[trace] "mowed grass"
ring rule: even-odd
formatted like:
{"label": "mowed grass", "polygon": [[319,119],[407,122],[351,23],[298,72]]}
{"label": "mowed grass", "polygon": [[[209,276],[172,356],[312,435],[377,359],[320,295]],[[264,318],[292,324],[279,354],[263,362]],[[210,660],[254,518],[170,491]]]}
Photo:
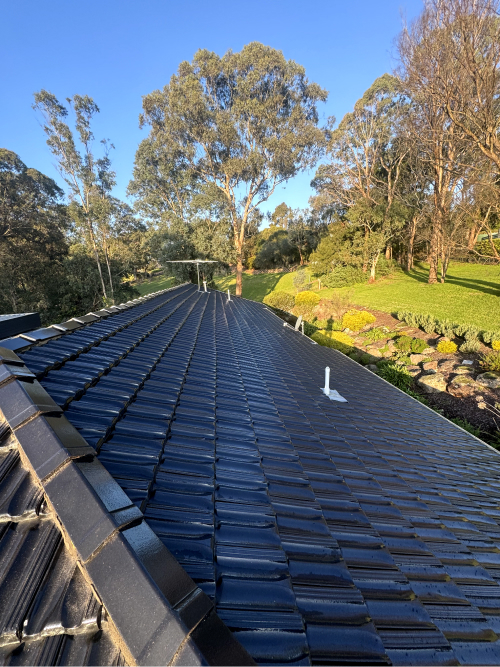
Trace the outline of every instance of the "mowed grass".
{"label": "mowed grass", "polygon": [[154,292],[171,287],[172,287],[174,283],[174,279],[171,277],[167,277],[163,275],[160,275],[156,277],[138,284],[134,284],[134,286],[139,292],[141,296],[145,296]]}
{"label": "mowed grass", "polygon": [[[372,284],[362,284],[340,290],[351,292],[353,303],[373,309],[388,312],[407,310],[417,313],[428,313],[440,319],[449,319],[458,323],[471,324],[484,329],[500,329],[500,267],[492,265],[482,265],[455,262],[450,264],[446,282],[432,285],[427,284],[428,266],[419,263],[410,273],[400,272],[389,278],[383,278]],[[295,294],[297,290],[293,286],[293,273],[255,275],[243,274],[243,297],[254,300],[260,301],[273,290],[285,291]],[[235,276],[215,280],[218,288],[225,291],[229,288],[234,292],[235,284]],[[318,294],[327,299],[333,293],[333,289],[322,289]],[[314,281],[310,289],[317,292],[318,282]]]}

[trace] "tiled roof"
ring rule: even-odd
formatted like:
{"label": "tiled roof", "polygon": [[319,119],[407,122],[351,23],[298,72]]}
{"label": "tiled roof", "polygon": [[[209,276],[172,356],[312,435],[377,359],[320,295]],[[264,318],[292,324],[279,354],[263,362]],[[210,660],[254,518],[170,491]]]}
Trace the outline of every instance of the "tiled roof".
{"label": "tiled roof", "polygon": [[[122,659],[149,665],[148,645],[167,663],[248,664],[249,657],[235,641],[225,652],[232,634],[259,664],[500,664],[500,457],[492,449],[336,351],[321,347],[289,328],[263,305],[184,285],[112,314],[96,313],[102,319],[48,329],[4,345],[15,351],[66,415],[46,419],[51,407],[31,388],[30,401],[39,406],[38,413],[25,405],[27,379],[5,380],[0,389],[0,407],[39,486],[62,525],[66,542],[76,548],[75,560],[101,601],[113,641],[125,647]],[[165,644],[157,643],[153,616],[144,618],[141,651],[135,649],[129,601],[146,606],[159,589],[170,601],[169,627],[157,626]],[[60,451],[36,447],[48,425],[53,430],[66,417],[86,440],[67,442],[62,464]],[[87,509],[77,486],[82,481],[104,504],[108,515],[94,521],[101,533],[77,524]],[[348,402],[332,402],[321,392],[326,364],[332,368],[331,384]],[[22,367],[6,360],[4,376]],[[147,588],[141,566],[157,586]],[[98,459],[79,447],[92,446]],[[122,572],[123,553],[131,557]],[[183,630],[190,641],[178,643]],[[171,590],[182,579],[181,592]]]}

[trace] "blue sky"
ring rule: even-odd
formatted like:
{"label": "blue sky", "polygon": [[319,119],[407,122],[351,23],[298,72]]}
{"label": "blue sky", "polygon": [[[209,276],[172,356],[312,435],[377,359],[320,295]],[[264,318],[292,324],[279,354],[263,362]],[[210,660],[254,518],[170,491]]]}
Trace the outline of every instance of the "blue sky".
{"label": "blue sky", "polygon": [[[192,1],[176,2],[164,0],[18,0],[2,3],[0,51],[2,103],[0,107],[0,145],[17,153],[26,164],[60,181],[38,120],[32,108],[33,92],[45,87],[62,100],[77,93],[91,95],[102,110],[94,127],[96,139],[109,138],[116,147],[112,154],[113,166],[117,174],[116,196],[125,198],[127,184],[131,176],[136,148],[147,132],[138,128],[142,96],[167,83],[181,61],[190,60],[198,48],[206,48],[222,54],[229,49],[237,51],[250,41],[258,41],[283,51],[285,56],[303,65],[309,78],[329,90],[329,100],[319,108],[322,121],[332,114],[339,120],[379,75],[392,70],[395,63],[394,41],[401,27],[401,17],[414,18],[422,9],[422,0],[312,0]],[[288,183],[285,189],[275,193],[262,210],[272,209],[283,200],[293,207],[306,207],[312,191],[309,185],[312,174],[303,174]]]}

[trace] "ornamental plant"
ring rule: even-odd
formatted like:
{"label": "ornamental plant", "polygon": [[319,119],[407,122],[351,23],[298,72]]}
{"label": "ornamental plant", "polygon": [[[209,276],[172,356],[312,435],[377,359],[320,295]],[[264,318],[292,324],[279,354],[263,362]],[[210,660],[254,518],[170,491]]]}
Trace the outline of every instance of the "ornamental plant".
{"label": "ornamental plant", "polygon": [[361,329],[368,324],[372,324],[376,320],[375,316],[370,313],[366,311],[361,311],[353,309],[349,311],[343,316],[342,321],[343,328],[347,328],[355,332],[359,331]]}
{"label": "ornamental plant", "polygon": [[263,302],[267,305],[287,312],[291,312],[293,308],[295,303],[295,299],[293,295],[286,292],[278,291],[273,291],[264,297]]}
{"label": "ornamental plant", "polygon": [[496,351],[494,350],[483,355],[479,363],[485,371],[496,372],[500,372],[500,351]]}
{"label": "ornamental plant", "polygon": [[443,354],[451,354],[456,352],[457,350],[457,346],[454,342],[450,341],[440,341],[437,346],[437,351]]}
{"label": "ornamental plant", "polygon": [[319,295],[313,292],[308,291],[304,291],[297,294],[295,298],[295,306],[308,306],[311,310],[320,303],[320,299]]}
{"label": "ornamental plant", "polygon": [[311,335],[311,338],[320,345],[336,349],[347,355],[353,352],[354,348],[352,338],[342,332],[334,332],[324,331],[318,331]]}
{"label": "ornamental plant", "polygon": [[493,340],[491,345],[493,350],[496,351],[500,351],[500,340]]}

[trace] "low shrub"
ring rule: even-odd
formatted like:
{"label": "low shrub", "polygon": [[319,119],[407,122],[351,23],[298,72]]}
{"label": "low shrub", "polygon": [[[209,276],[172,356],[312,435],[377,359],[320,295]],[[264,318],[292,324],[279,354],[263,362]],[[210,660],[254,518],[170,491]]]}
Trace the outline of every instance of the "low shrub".
{"label": "low shrub", "polygon": [[295,306],[308,306],[311,310],[319,304],[320,300],[319,295],[313,292],[308,291],[304,291],[297,294],[295,298]]}
{"label": "low shrub", "polygon": [[349,311],[343,316],[342,321],[343,328],[347,328],[353,331],[358,331],[368,324],[375,322],[376,318],[370,313],[366,311],[360,311],[354,309]]}
{"label": "low shrub", "polygon": [[405,353],[410,353],[421,354],[427,347],[427,343],[422,339],[416,338],[412,338],[409,336],[403,335],[395,340],[395,346],[398,351]]}
{"label": "low shrub", "polygon": [[442,354],[451,354],[456,352],[457,350],[457,346],[454,342],[450,341],[440,341],[437,346],[437,351]]}
{"label": "low shrub", "polygon": [[483,355],[479,363],[485,371],[500,372],[500,351],[492,351]]}
{"label": "low shrub", "polygon": [[295,274],[293,278],[293,286],[299,290],[307,285],[309,281],[308,275],[304,269],[299,269]]}
{"label": "low shrub", "polygon": [[460,427],[464,430],[479,438],[480,438],[482,433],[480,429],[475,427],[466,420],[459,418],[449,418],[449,420]]}
{"label": "low shrub", "polygon": [[[489,239],[485,239],[480,241],[476,244],[475,248],[479,254],[493,257],[495,256]],[[497,253],[500,253],[500,239],[493,239],[493,244],[496,249]]]}
{"label": "low shrub", "polygon": [[365,340],[370,343],[373,343],[378,341],[389,337],[387,331],[380,327],[375,327],[366,332],[365,336]]}
{"label": "low shrub", "polygon": [[265,296],[263,300],[265,304],[270,306],[287,312],[291,312],[294,306],[295,302],[295,297],[291,294],[281,291],[273,291]]}
{"label": "low shrub", "polygon": [[500,341],[500,331],[482,331],[481,333],[481,337],[483,341],[485,344],[490,344],[494,342],[492,341]]}
{"label": "low shrub", "polygon": [[384,258],[386,257],[381,257],[378,262],[376,269],[377,277],[384,277],[389,276],[402,271],[401,267],[399,263],[393,260],[388,260]]}
{"label": "low shrub", "polygon": [[[342,332],[337,332],[317,331],[311,335],[312,340],[323,346],[329,347],[340,351],[347,355],[353,352],[354,349],[352,345],[340,340],[338,340],[331,336],[342,334]],[[347,336],[347,337],[352,344],[352,339]]]}
{"label": "low shrub", "polygon": [[365,282],[367,281],[367,274],[362,271],[362,269],[350,266],[337,266],[330,272],[321,276],[320,278],[323,285],[330,288],[335,288],[346,287]]}
{"label": "low shrub", "polygon": [[477,327],[471,325],[463,324],[465,325],[460,325],[456,327],[455,331],[455,335],[464,338],[469,341],[470,340],[478,340],[481,332]]}
{"label": "low shrub", "polygon": [[413,379],[406,368],[402,366],[398,366],[391,362],[387,362],[378,364],[378,372],[381,377],[403,391],[407,391],[412,387]]}
{"label": "low shrub", "polygon": [[467,353],[477,353],[480,349],[481,345],[479,340],[474,338],[465,341],[459,348],[460,352]]}
{"label": "low shrub", "polygon": [[360,357],[360,363],[364,365],[366,365],[372,363],[373,363],[373,356],[367,353],[363,353]]}
{"label": "low shrub", "polygon": [[411,346],[412,338],[406,335],[403,335],[395,340],[395,346],[398,351],[403,352],[408,352],[411,350]]}
{"label": "low shrub", "polygon": [[500,351],[500,340],[493,340],[491,344],[493,350],[496,351]]}
{"label": "low shrub", "polygon": [[446,319],[442,320],[436,320],[435,332],[439,334],[450,338],[454,337],[455,333],[455,328],[458,326],[450,320]]}

